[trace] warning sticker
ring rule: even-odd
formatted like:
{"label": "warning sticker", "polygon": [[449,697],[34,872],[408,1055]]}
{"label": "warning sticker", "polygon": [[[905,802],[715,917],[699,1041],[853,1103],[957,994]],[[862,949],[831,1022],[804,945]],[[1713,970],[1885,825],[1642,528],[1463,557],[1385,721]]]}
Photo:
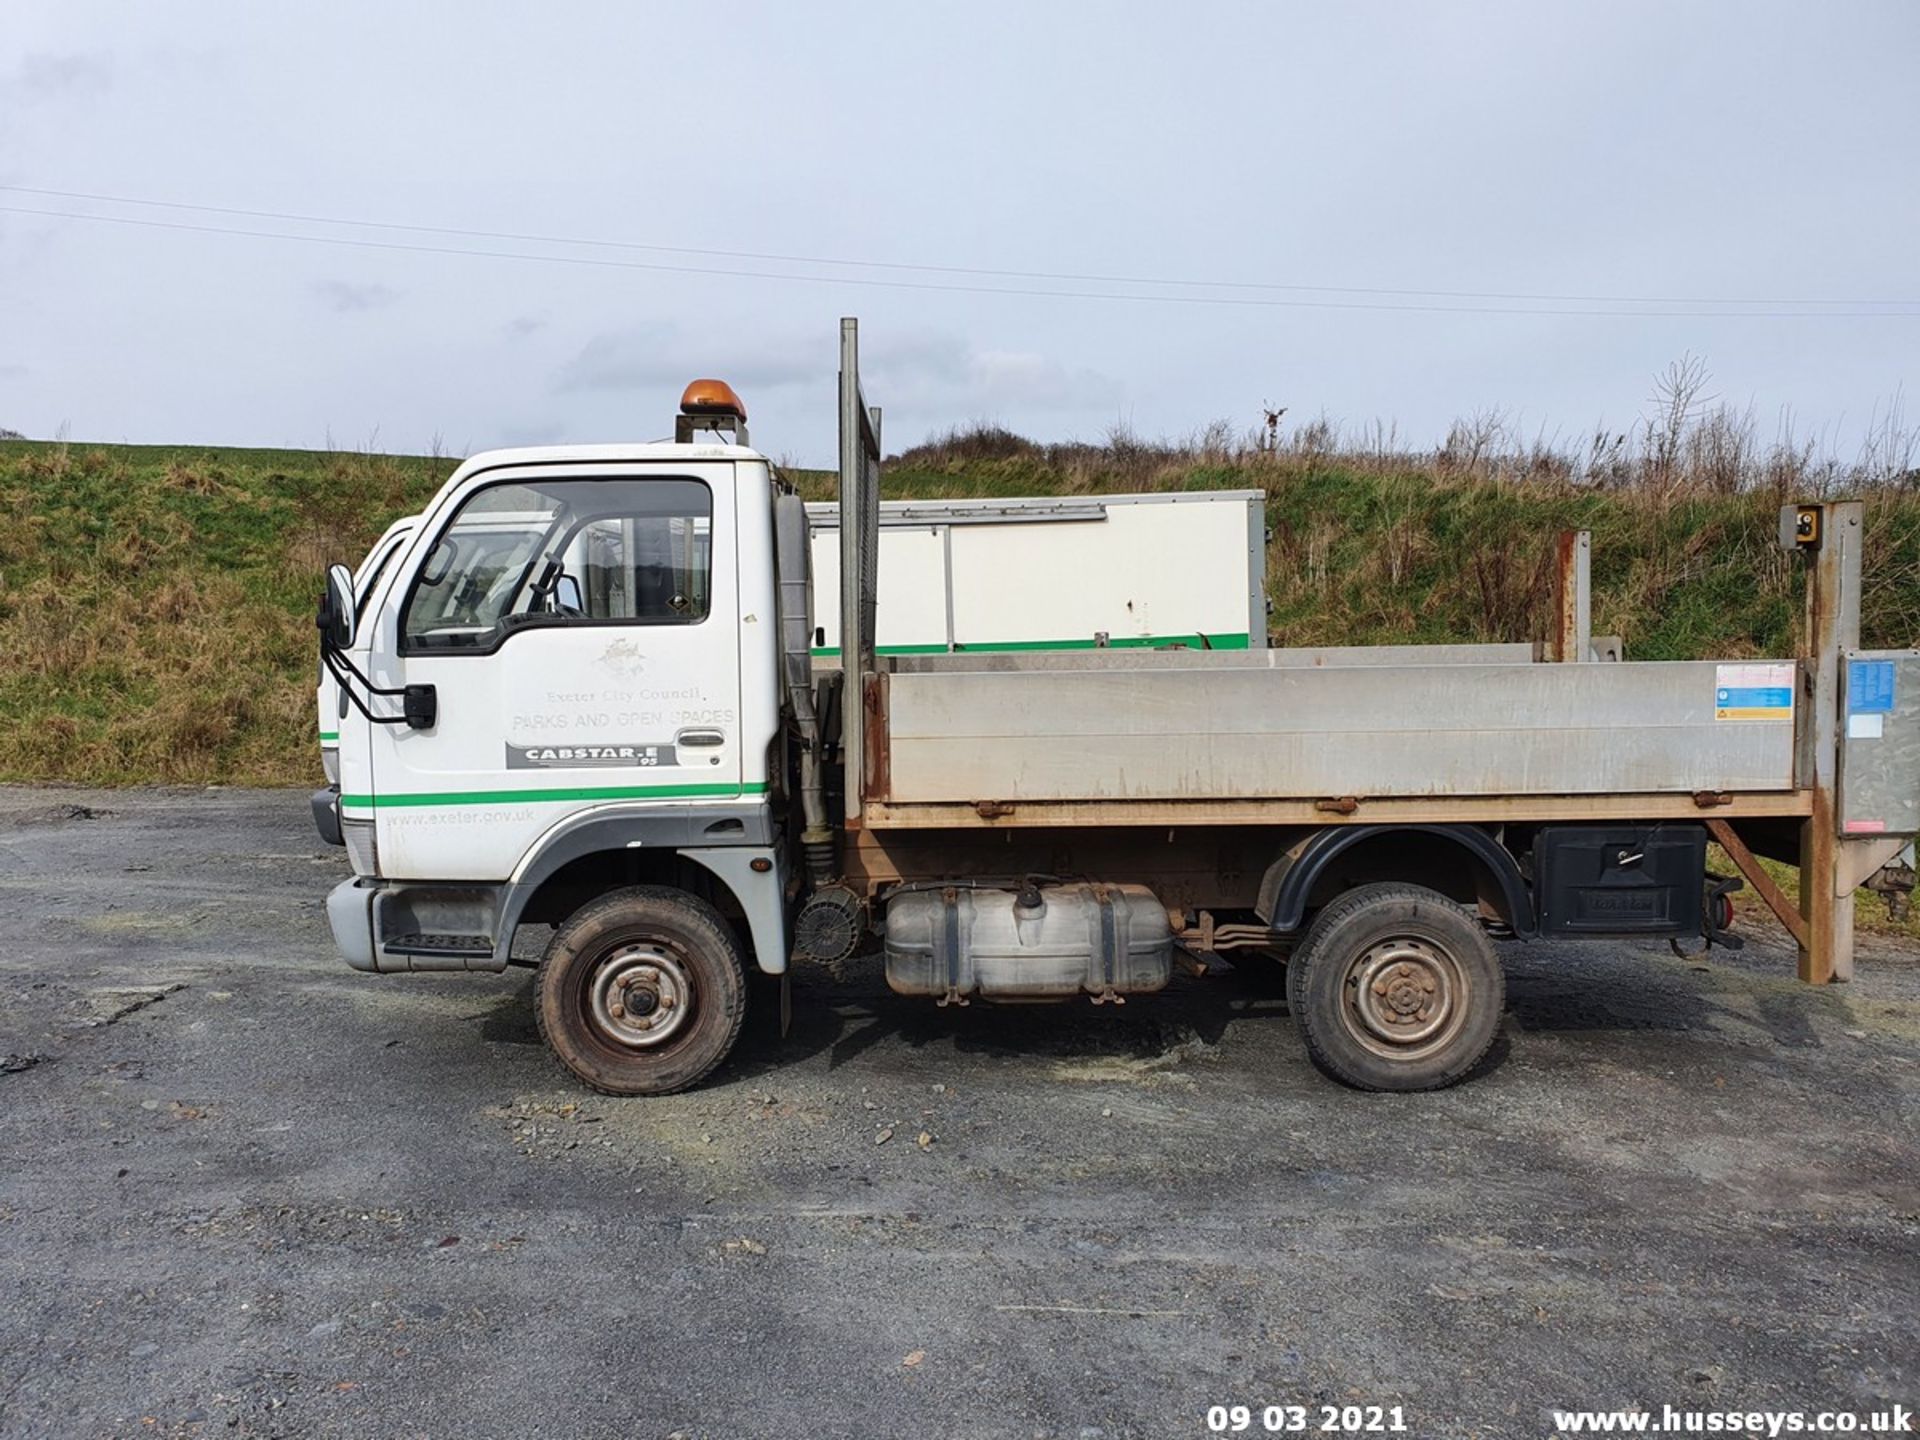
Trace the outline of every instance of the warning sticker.
{"label": "warning sticker", "polygon": [[1715,719],[1723,721],[1786,721],[1792,718],[1795,665],[1791,662],[1721,664],[1716,666],[1715,699]]}
{"label": "warning sticker", "polygon": [[1848,710],[1851,715],[1891,714],[1895,707],[1895,666],[1891,660],[1850,660],[1848,667]]}

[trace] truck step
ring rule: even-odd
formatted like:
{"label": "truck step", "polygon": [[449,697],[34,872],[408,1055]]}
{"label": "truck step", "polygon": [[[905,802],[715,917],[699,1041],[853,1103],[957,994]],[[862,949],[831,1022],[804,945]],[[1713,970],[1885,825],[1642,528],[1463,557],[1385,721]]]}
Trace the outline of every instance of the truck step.
{"label": "truck step", "polygon": [[491,938],[485,935],[412,933],[385,937],[381,948],[389,954],[420,956],[454,956],[465,957],[492,954],[494,946]]}

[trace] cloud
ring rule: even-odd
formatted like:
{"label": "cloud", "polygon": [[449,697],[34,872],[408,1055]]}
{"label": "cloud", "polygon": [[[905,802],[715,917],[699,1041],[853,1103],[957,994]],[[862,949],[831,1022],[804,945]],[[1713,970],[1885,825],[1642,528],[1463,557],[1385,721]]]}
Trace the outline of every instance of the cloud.
{"label": "cloud", "polygon": [[545,328],[549,322],[543,317],[522,315],[514,318],[504,327],[507,338],[515,340],[524,339]]}
{"label": "cloud", "polygon": [[499,444],[506,447],[527,447],[548,445],[562,442],[567,436],[567,427],[559,421],[534,421],[504,426],[500,432]]}
{"label": "cloud", "polygon": [[776,338],[747,342],[707,332],[692,337],[671,324],[650,323],[595,335],[555,373],[554,388],[562,393],[601,390],[632,390],[661,385],[678,386],[706,374],[721,377],[738,387],[764,390],[819,381],[823,373],[818,345]]}
{"label": "cloud", "polygon": [[[1124,400],[1124,387],[1114,378],[1086,367],[1070,367],[1039,353],[977,349],[961,335],[928,331],[881,338],[863,347],[862,364],[868,394],[901,413],[986,414],[1009,411],[1027,414],[1107,408]],[[831,386],[835,355],[814,336],[766,336],[750,339],[704,332],[696,338],[665,322],[597,334],[557,371],[553,387],[561,393],[677,387],[702,374],[722,377],[747,394],[794,386]]]}
{"label": "cloud", "polygon": [[869,346],[862,360],[868,389],[896,408],[979,415],[1013,409],[1026,414],[1103,408],[1119,403],[1125,396],[1124,386],[1114,378],[1088,367],[1070,367],[1037,352],[976,349],[961,336],[923,331]]}
{"label": "cloud", "polygon": [[379,283],[358,284],[337,280],[323,280],[310,285],[311,292],[332,311],[342,314],[363,312],[386,308],[401,298],[401,292]]}
{"label": "cloud", "polygon": [[110,87],[113,76],[111,60],[106,54],[93,52],[32,53],[22,59],[9,83],[0,87],[33,97],[97,94]]}

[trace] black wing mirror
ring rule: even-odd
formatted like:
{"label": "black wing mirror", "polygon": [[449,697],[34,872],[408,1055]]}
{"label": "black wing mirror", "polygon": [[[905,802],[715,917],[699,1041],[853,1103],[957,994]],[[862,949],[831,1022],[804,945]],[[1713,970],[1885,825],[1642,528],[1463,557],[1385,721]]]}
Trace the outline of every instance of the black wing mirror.
{"label": "black wing mirror", "polygon": [[326,587],[321,600],[316,621],[323,648],[339,651],[351,649],[355,639],[357,619],[351,574],[343,564],[334,564],[327,570]]}

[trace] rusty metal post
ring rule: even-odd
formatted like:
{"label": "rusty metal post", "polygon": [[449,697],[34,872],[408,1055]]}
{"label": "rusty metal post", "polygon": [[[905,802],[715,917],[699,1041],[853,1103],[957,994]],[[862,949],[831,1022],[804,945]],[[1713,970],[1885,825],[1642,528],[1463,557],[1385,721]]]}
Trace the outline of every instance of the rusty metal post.
{"label": "rusty metal post", "polygon": [[1590,573],[1591,539],[1589,530],[1561,531],[1556,538],[1553,584],[1553,621],[1546,648],[1547,659],[1557,662],[1584,662],[1590,658],[1591,629]]}
{"label": "rusty metal post", "polygon": [[1807,726],[1812,743],[1808,762],[1812,807],[1800,831],[1800,908],[1808,933],[1798,948],[1798,973],[1801,980],[1816,984],[1851,981],[1853,971],[1854,899],[1843,861],[1838,825],[1836,791],[1842,703],[1842,654],[1859,646],[1863,506],[1858,502],[1839,502],[1821,507],[1820,532],[1808,572],[1804,654],[1809,685]]}

